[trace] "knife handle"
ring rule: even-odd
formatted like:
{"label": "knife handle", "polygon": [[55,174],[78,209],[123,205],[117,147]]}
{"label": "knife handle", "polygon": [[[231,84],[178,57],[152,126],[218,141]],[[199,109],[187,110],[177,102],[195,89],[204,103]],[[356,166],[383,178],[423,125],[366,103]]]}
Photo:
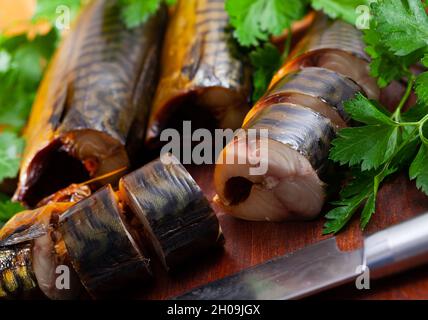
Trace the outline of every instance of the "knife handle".
{"label": "knife handle", "polygon": [[370,277],[375,279],[421,265],[428,262],[428,213],[416,217],[409,220],[376,233],[366,238],[364,242],[364,252],[365,264],[369,269]]}

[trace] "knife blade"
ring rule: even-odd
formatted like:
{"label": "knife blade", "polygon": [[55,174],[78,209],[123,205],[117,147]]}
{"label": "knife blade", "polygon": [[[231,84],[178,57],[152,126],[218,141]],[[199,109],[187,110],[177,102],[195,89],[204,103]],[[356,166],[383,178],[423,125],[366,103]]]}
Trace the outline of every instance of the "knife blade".
{"label": "knife blade", "polygon": [[309,246],[290,254],[273,259],[256,266],[198,288],[175,298],[177,300],[276,300],[299,299],[340,285],[355,280],[365,269],[375,278],[381,277],[408,269],[428,262],[428,213],[376,233],[365,239],[363,248],[345,253],[339,250],[334,237]]}

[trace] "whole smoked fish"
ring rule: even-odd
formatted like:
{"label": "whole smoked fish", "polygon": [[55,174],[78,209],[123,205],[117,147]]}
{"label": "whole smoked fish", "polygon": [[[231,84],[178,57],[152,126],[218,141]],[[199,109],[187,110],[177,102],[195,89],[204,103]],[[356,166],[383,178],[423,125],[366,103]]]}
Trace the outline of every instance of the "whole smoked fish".
{"label": "whole smoked fish", "polygon": [[249,69],[236,54],[236,49],[231,39],[231,33],[227,30],[228,22],[228,16],[224,8],[224,0],[179,0],[167,29],[161,60],[161,75],[154,101],[153,111],[150,116],[146,141],[149,146],[158,146],[160,135],[163,129],[170,128],[181,129],[183,120],[191,120],[193,128],[206,128],[210,129],[221,128],[239,128],[249,108],[249,99],[251,87],[251,78]]}
{"label": "whole smoked fish", "polygon": [[42,199],[71,184],[84,181],[91,177],[97,177],[120,168],[130,166],[131,156],[144,138],[149,109],[155,88],[157,76],[158,59],[166,17],[166,8],[162,7],[145,24],[133,29],[126,28],[119,15],[117,0],[94,0],[86,6],[55,55],[44,78],[36,98],[25,134],[27,143],[21,166],[18,188],[14,198],[29,206],[34,206]]}

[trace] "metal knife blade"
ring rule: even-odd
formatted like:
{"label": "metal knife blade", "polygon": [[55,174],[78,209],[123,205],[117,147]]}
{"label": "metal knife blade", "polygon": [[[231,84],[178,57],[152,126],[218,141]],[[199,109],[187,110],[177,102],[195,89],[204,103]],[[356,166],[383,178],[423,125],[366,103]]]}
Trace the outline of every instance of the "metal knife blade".
{"label": "metal knife blade", "polygon": [[196,289],[176,298],[178,300],[281,300],[301,298],[342,284],[352,280],[358,276],[357,267],[363,265],[364,261],[362,249],[350,252],[343,252],[338,249],[335,238],[333,237],[284,256],[266,262]]}

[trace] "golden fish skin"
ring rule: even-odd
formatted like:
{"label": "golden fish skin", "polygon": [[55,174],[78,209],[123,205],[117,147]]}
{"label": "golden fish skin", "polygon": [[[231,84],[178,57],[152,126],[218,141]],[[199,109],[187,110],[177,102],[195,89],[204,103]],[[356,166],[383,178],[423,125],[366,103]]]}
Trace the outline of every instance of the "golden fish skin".
{"label": "golden fish skin", "polygon": [[333,71],[324,68],[312,67],[307,67],[286,76],[272,87],[267,94],[270,100],[279,100],[282,95],[300,94],[310,96],[318,99],[327,104],[335,110],[346,122],[350,119],[344,108],[343,102],[353,98],[359,92],[364,93],[362,89],[353,81]]}
{"label": "golden fish skin", "polygon": [[134,238],[131,234],[132,232],[125,223],[117,198],[111,186],[106,186],[88,198],[78,203],[67,211],[61,216],[59,229],[61,233],[73,266],[89,294],[95,298],[105,298],[125,286],[135,286],[145,283],[151,274],[148,264],[149,260],[145,258]]}
{"label": "golden fish skin", "polygon": [[[161,158],[122,178],[120,182],[120,193],[121,197],[142,223],[145,233],[164,266],[168,270],[185,261],[216,246],[223,244],[224,240],[218,220],[208,201],[199,187],[190,175],[178,161],[169,154],[165,154]],[[175,163],[166,164],[162,162],[174,159]]]}
{"label": "golden fish skin", "polygon": [[159,11],[140,27],[129,29],[123,23],[118,12],[117,0],[94,0],[87,5],[56,53],[48,69],[37,95],[25,134],[27,145],[23,157],[18,189],[14,198],[30,206],[35,206],[39,200],[73,183],[84,181],[90,177],[96,177],[123,167],[128,167],[136,150],[144,139],[146,124],[158,76],[158,61],[167,15],[165,7],[161,7]]}
{"label": "golden fish skin", "polygon": [[236,129],[240,126],[248,109],[251,84],[250,70],[236,55],[234,44],[231,40],[231,33],[226,30],[228,23],[228,16],[224,9],[224,0],[179,0],[167,29],[161,62],[161,75],[154,101],[153,111],[150,117],[146,142],[156,143],[162,130],[173,125],[176,118],[183,120],[191,120],[196,123],[201,118],[210,116],[215,127]]}
{"label": "golden fish skin", "polygon": [[[50,299],[61,300],[65,300],[77,298],[82,293],[82,286],[70,264],[67,251],[62,249],[63,243],[57,230],[58,217],[74,204],[71,202],[68,203],[50,203],[45,206],[32,211],[26,211],[16,214],[0,231],[0,248],[6,253],[20,252],[24,247],[28,252],[27,262],[28,270],[20,266],[17,270],[23,274],[27,274],[31,271],[34,276],[34,287],[38,290],[29,290],[27,285],[13,298],[36,297],[35,293],[41,293]],[[67,276],[70,284],[70,288],[61,288],[57,287],[56,282],[58,278],[57,267],[66,265],[69,271]],[[8,270],[9,279],[16,279],[11,276],[14,270]],[[12,284],[15,282],[8,282]]]}
{"label": "golden fish skin", "polygon": [[25,294],[28,293],[37,288],[37,283],[32,264],[32,251],[31,244],[28,243],[11,247],[0,248],[0,299],[9,298],[16,298],[21,297]]}

